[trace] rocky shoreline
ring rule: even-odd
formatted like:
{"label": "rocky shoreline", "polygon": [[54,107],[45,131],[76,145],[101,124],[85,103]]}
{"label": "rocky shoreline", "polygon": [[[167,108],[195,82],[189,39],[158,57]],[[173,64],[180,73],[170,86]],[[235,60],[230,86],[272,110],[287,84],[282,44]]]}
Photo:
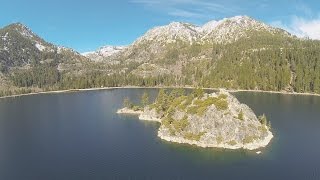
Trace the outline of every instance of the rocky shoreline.
{"label": "rocky shoreline", "polygon": [[122,109],[118,109],[116,113],[119,114],[125,114],[138,115],[139,119],[139,120],[148,121],[152,121],[161,123],[161,119],[156,117],[152,114],[148,114],[150,113],[147,111],[139,111],[141,110],[135,111],[134,110],[127,108],[120,108]]}
{"label": "rocky shoreline", "polygon": [[[225,99],[220,99],[229,103],[228,109],[220,110],[214,105],[208,106],[206,111],[201,115],[187,113],[180,110],[174,110],[172,114],[172,124],[168,124],[168,114],[166,117],[162,111],[162,113],[158,111],[153,107],[148,106],[142,111],[137,111],[133,112],[132,110],[125,108],[121,109],[116,113],[127,114],[133,114],[138,115],[140,120],[153,121],[161,123],[161,125],[158,131],[158,137],[166,141],[177,143],[194,145],[205,148],[209,147],[214,148],[255,150],[265,147],[269,144],[273,137],[272,133],[267,125],[260,122],[251,109],[246,105],[239,103],[237,99],[225,91],[221,91],[218,93],[206,94],[201,100],[205,101],[211,98],[217,98],[223,95]],[[194,100],[187,108],[191,108],[195,106],[193,103],[200,100],[200,98]],[[182,127],[174,123],[183,122],[183,120],[187,123]],[[241,118],[235,117],[235,114],[242,112]]]}
{"label": "rocky shoreline", "polygon": [[127,108],[123,108],[116,111],[118,112],[115,113],[120,114],[128,114],[139,115],[143,113],[144,112],[139,110],[137,111]]}
{"label": "rocky shoreline", "polygon": [[[253,150],[266,147],[270,142],[274,136],[273,135],[269,130],[267,137],[265,139],[248,144],[243,144],[231,145],[224,143],[226,144],[219,144],[215,143],[209,144],[200,142],[193,140],[189,140],[179,137],[175,137],[168,135],[160,128],[158,131],[158,135],[161,139],[166,141],[171,142],[182,144],[187,144],[194,145],[205,148],[212,148],[235,149],[241,149]],[[138,115],[139,120],[146,121],[151,121],[161,123],[161,119],[152,116],[147,114],[142,111],[134,111],[126,108],[122,108],[117,111],[117,114],[125,114]]]}
{"label": "rocky shoreline", "polygon": [[219,144],[215,143],[211,144],[204,143],[192,140],[188,140],[183,138],[168,136],[162,133],[160,129],[158,132],[158,137],[166,141],[171,142],[182,144],[187,144],[194,145],[205,148],[217,148],[230,149],[234,150],[237,149],[241,149],[254,150],[266,147],[270,142],[274,136],[273,135],[271,132],[268,132],[268,135],[264,140],[255,142],[248,144],[244,144],[230,145],[225,143],[223,144]]}

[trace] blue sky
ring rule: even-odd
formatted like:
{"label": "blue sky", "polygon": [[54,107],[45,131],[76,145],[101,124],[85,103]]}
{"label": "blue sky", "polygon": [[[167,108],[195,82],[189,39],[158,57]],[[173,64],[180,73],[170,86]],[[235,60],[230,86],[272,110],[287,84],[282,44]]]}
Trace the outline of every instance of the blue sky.
{"label": "blue sky", "polygon": [[117,0],[115,1],[90,0],[0,0],[0,27],[16,22],[21,22],[25,24],[35,32],[49,42],[73,48],[81,52],[94,50],[103,45],[124,45],[132,43],[135,39],[142,35],[149,29],[155,26],[164,25],[174,21],[183,21],[201,25],[206,22],[214,19],[216,20],[237,15],[247,15],[272,25],[280,27],[300,36],[308,36],[314,39],[320,39],[320,6],[318,0],[239,0],[133,0]]}

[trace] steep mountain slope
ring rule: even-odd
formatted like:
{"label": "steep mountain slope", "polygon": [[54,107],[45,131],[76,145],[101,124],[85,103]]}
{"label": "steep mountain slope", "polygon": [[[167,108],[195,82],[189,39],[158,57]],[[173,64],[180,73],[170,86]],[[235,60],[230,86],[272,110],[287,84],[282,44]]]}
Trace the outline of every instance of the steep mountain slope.
{"label": "steep mountain slope", "polygon": [[15,24],[12,24],[0,30],[0,49],[1,57],[0,61],[3,66],[13,67],[16,66],[20,66],[31,63],[32,60],[40,59],[41,52],[45,50],[49,52],[53,50],[53,45],[49,44],[45,42],[40,38],[32,33],[31,30],[19,23]]}
{"label": "steep mountain slope", "polygon": [[84,59],[80,54],[70,49],[53,45],[53,44],[47,42],[35,34],[27,27],[20,23],[15,23],[0,29],[0,61],[1,67],[6,68],[10,68],[27,66],[33,64],[48,62],[52,62],[61,63],[69,61],[76,61]]}
{"label": "steep mountain slope", "polygon": [[[81,70],[84,63],[88,61],[85,57],[73,50],[65,47],[57,46],[47,42],[33,32],[27,27],[20,23],[15,23],[0,29],[0,94],[10,94],[13,92],[18,93],[21,91],[16,87],[43,87],[49,85],[51,86],[59,82],[62,76],[62,73],[70,73],[74,74]],[[5,90],[5,93],[1,92]]]}

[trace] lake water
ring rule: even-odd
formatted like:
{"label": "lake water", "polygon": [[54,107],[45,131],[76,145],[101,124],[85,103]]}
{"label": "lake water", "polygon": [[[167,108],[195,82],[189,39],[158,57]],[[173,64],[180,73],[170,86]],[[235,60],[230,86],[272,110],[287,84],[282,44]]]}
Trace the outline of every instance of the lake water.
{"label": "lake water", "polygon": [[[254,151],[234,150],[228,150],[209,148],[205,149],[187,145],[182,145],[165,142],[157,137],[157,131],[159,124],[152,122],[144,122],[133,116],[122,116],[115,114],[116,110],[122,106],[123,99],[127,96],[137,101],[144,90],[140,89],[121,89],[117,90],[110,90],[55,94],[44,94],[4,99],[0,99],[0,180],[89,180],[112,179],[244,179],[282,179],[320,179],[320,97],[306,96],[298,96],[258,93],[234,93],[242,103],[246,103],[258,114],[265,113],[272,124],[275,137],[266,149],[262,149],[262,154],[258,155]],[[158,92],[154,89],[146,90],[154,95]]]}

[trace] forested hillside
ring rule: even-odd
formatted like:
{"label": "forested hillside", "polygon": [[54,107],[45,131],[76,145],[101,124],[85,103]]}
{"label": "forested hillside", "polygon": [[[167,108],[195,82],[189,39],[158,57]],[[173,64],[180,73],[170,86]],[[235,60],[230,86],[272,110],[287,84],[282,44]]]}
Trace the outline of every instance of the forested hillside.
{"label": "forested hillside", "polygon": [[[90,60],[75,51],[48,43],[36,35],[32,31],[21,24],[13,24],[0,30],[0,96],[39,91],[132,85],[139,86],[190,86],[197,87],[257,90],[299,92],[320,93],[320,41],[298,38],[280,29],[271,27],[245,16],[226,19],[199,27],[183,23],[172,23],[166,26],[157,27],[149,31],[131,45],[122,49],[100,61]],[[214,23],[214,27],[209,26]]]}

